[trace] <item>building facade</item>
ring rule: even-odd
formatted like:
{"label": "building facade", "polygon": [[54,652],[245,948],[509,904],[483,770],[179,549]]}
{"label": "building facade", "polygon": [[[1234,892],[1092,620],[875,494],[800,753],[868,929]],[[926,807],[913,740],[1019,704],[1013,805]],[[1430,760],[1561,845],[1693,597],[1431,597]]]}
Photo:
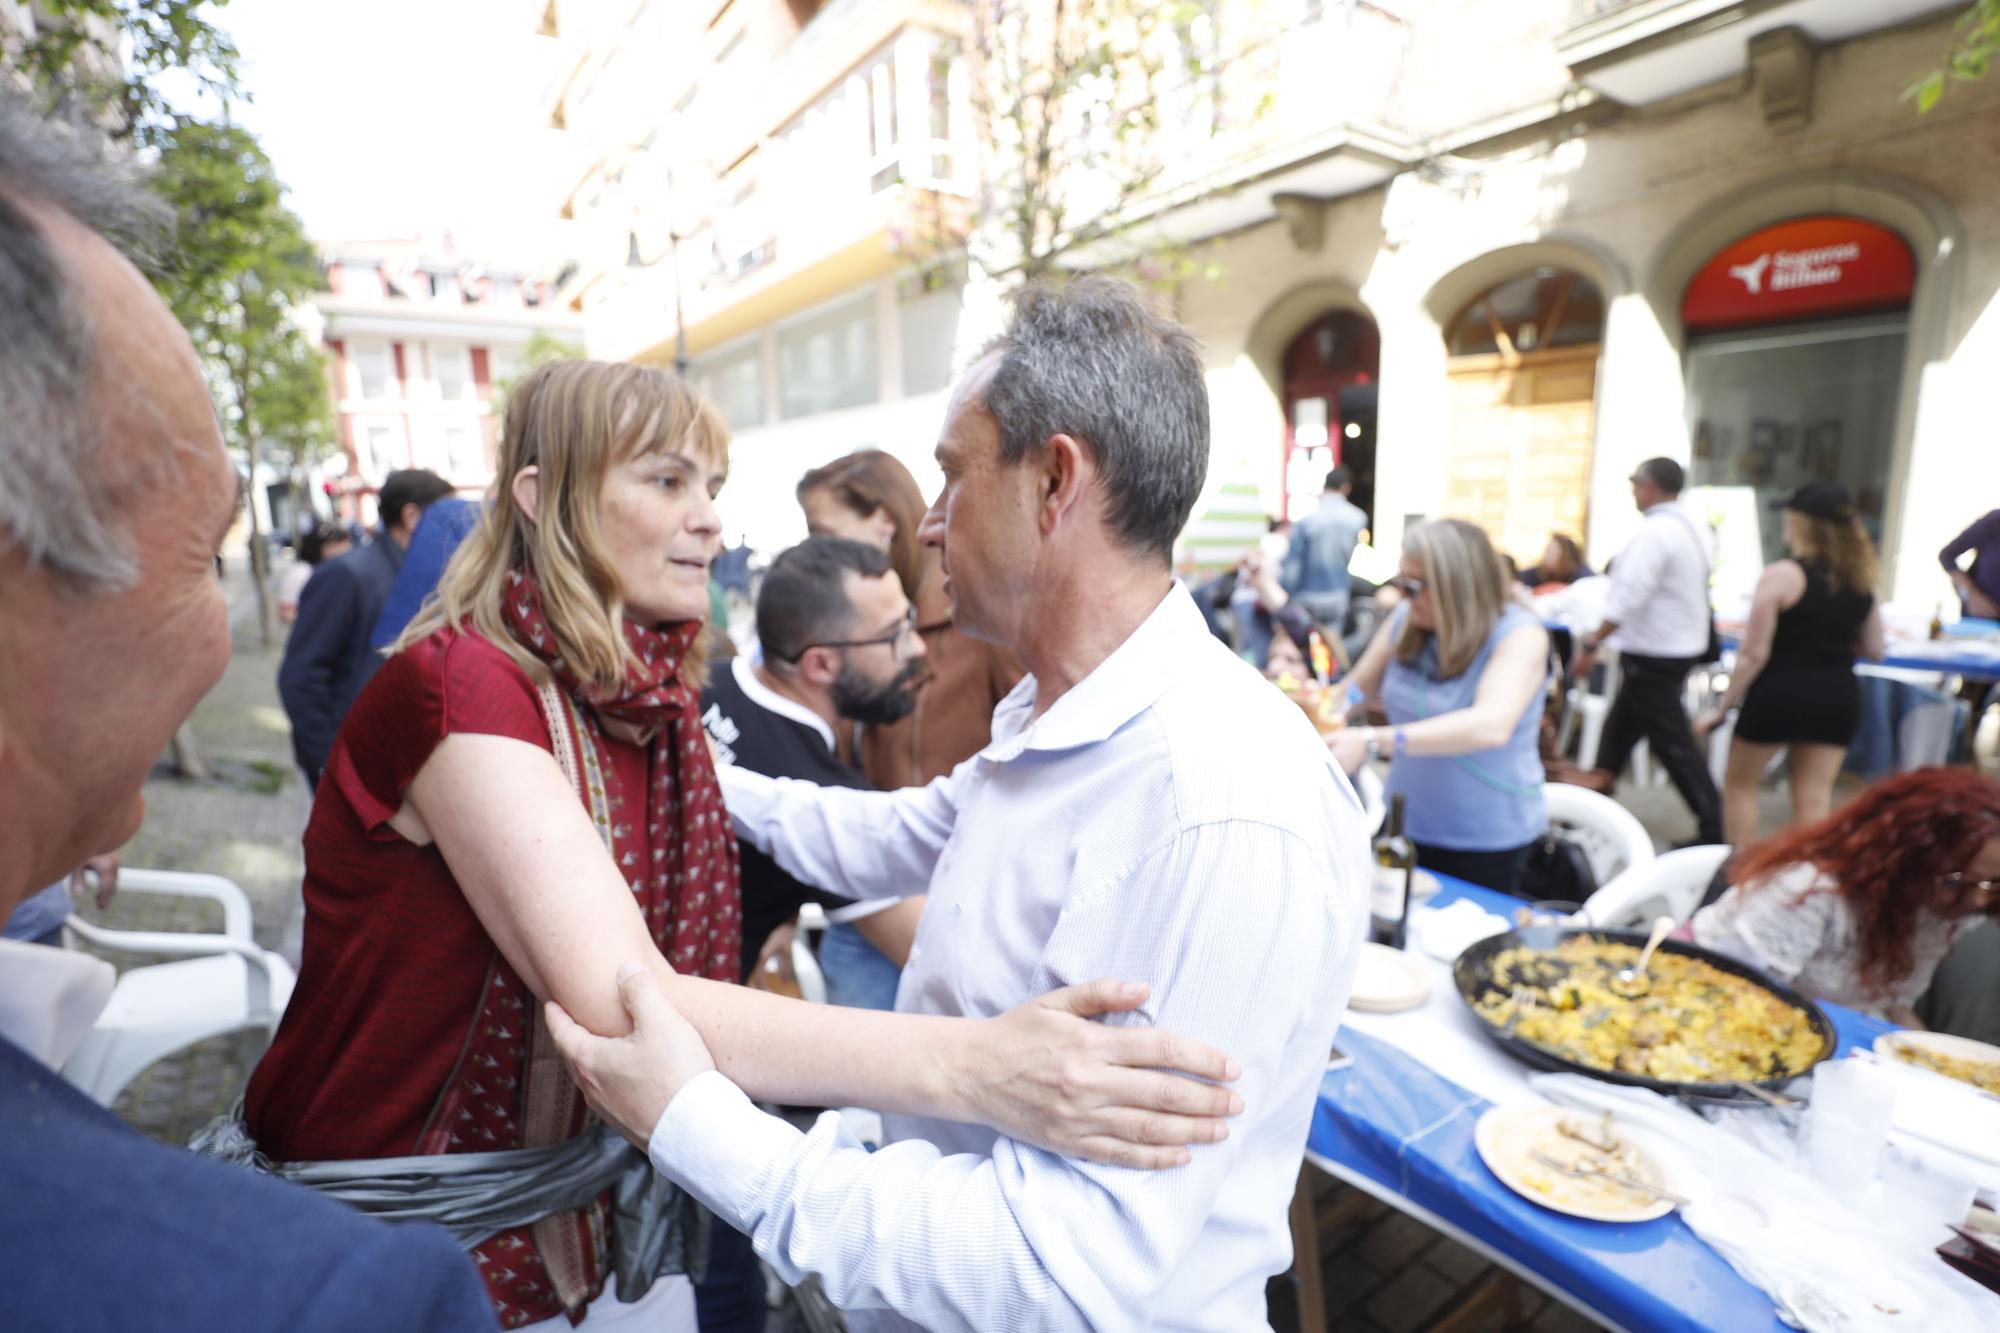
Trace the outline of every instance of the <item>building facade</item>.
{"label": "building facade", "polygon": [[[1250,470],[1273,508],[1303,501],[1343,446],[1367,474],[1378,536],[1392,544],[1413,516],[1450,514],[1480,520],[1525,565],[1554,529],[1582,537],[1594,564],[1615,553],[1637,524],[1626,481],[1638,460],[1664,454],[1688,466],[1694,507],[1718,529],[1717,602],[1725,613],[1746,602],[1759,565],[1779,552],[1783,529],[1770,503],[1804,479],[1829,476],[1850,485],[1886,559],[1888,596],[1928,612],[1950,598],[1935,554],[1969,520],[2000,504],[2000,466],[1982,384],[2000,339],[2000,83],[1961,87],[1923,116],[1901,94],[1945,57],[1959,5],[1923,0],[1714,3],[1709,0],[1524,0],[1503,8],[1466,3],[1399,6],[1411,20],[1387,117],[1417,155],[1385,185],[1343,196],[1285,200],[1213,246],[1221,281],[1183,287],[1180,311],[1209,349],[1220,465]],[[1479,89],[1473,116],[1453,90]]]}
{"label": "building facade", "polygon": [[[1688,464],[1696,508],[1718,528],[1718,604],[1740,600],[1781,537],[1771,499],[1810,476],[1848,483],[1884,551],[1890,597],[1925,608],[1948,599],[1935,551],[1968,520],[2000,504],[2000,450],[1990,442],[1984,375],[2000,345],[2000,78],[1959,88],[1922,116],[1902,92],[1945,58],[1959,2],[1904,0],[1216,0],[1214,39],[1168,127],[1183,133],[1201,98],[1255,99],[1263,113],[1188,146],[1182,171],[1118,205],[1199,259],[1169,297],[1208,350],[1215,444],[1208,511],[1240,543],[1248,493],[1272,516],[1303,512],[1332,461],[1352,466],[1384,547],[1416,516],[1469,516],[1526,564],[1553,530],[1576,534],[1600,566],[1637,524],[1625,481],[1638,460],[1664,454]],[[579,227],[581,261],[560,294],[582,316],[593,353],[671,363],[679,346],[739,432],[725,514],[762,546],[798,535],[789,487],[802,469],[855,446],[890,448],[925,481],[946,380],[995,321],[990,289],[916,284],[905,246],[914,213],[972,187],[964,5],[906,0],[536,1],[537,22],[572,49],[545,105],[579,149],[559,204]]]}
{"label": "building facade", "polygon": [[390,471],[411,467],[431,469],[465,491],[482,489],[492,480],[499,394],[519,374],[536,338],[576,347],[582,343],[582,320],[550,299],[545,281],[528,267],[480,262],[456,253],[448,242],[398,241],[331,241],[321,243],[324,289],[312,300],[314,331],[325,353],[339,428],[340,453],[318,473],[341,518],[373,523],[373,494]]}

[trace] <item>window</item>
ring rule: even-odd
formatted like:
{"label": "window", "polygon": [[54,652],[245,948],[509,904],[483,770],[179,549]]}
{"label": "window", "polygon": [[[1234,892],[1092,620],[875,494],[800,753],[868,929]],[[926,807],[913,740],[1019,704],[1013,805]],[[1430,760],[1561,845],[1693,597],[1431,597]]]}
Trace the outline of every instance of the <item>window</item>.
{"label": "window", "polygon": [[342,261],[340,265],[341,271],[341,295],[368,299],[380,299],[383,295],[383,282],[379,269],[372,264],[358,261]]}
{"label": "window", "polygon": [[488,471],[480,443],[480,434],[476,423],[454,423],[446,424],[444,431],[446,476],[458,481],[483,478]]}
{"label": "window", "polygon": [[1894,463],[1896,421],[1907,341],[1907,318],[1900,313],[1717,333],[1692,339],[1686,355],[1687,412],[1691,441],[1690,488],[1716,488],[1694,504],[1713,511],[1720,538],[1715,578],[1747,595],[1763,565],[1784,555],[1784,529],[1773,503],[1804,481],[1830,478],[1851,488],[1862,523],[1879,543],[1886,502],[1884,485]]}
{"label": "window", "polygon": [[1453,356],[1502,354],[1509,357],[1545,349],[1598,343],[1605,313],[1600,292],[1587,278],[1562,269],[1542,268],[1498,284],[1473,301],[1451,324],[1446,340]]}
{"label": "window", "polygon": [[353,346],[354,382],[360,398],[374,400],[389,398],[392,369],[391,355],[388,346],[377,343],[358,343]]}
{"label": "window", "polygon": [[359,473],[366,478],[379,478],[391,470],[392,428],[385,425],[371,425],[366,428],[359,443],[357,464]]}
{"label": "window", "polygon": [[962,305],[962,289],[947,287],[906,301],[899,306],[904,392],[908,395],[918,395],[944,389],[949,385]]}
{"label": "window", "polygon": [[431,349],[432,367],[440,398],[446,401],[460,401],[469,397],[472,384],[470,357],[466,347],[447,345],[443,346],[433,345]]}
{"label": "window", "polygon": [[872,291],[802,320],[778,333],[781,414],[789,419],[877,401],[879,393],[875,299]]}
{"label": "window", "polygon": [[427,275],[429,284],[429,293],[433,298],[443,300],[456,300],[459,293],[455,274],[443,272],[432,272]]}
{"label": "window", "polygon": [[723,414],[731,427],[738,430],[762,425],[765,420],[761,343],[755,340],[736,350],[707,359],[695,368],[696,382]]}

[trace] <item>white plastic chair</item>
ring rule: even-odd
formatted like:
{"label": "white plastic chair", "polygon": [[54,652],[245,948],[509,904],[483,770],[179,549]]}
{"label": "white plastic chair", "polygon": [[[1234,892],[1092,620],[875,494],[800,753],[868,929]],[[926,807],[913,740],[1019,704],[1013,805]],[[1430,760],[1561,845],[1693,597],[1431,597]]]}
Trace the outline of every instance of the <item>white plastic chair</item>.
{"label": "white plastic chair", "polygon": [[296,976],[282,957],[258,946],[252,937],[250,904],[241,887],[220,876],[125,868],[118,877],[119,895],[151,894],[208,898],[221,904],[225,921],[220,934],[112,930],[71,915],[64,926],[75,937],[103,949],[179,960],[132,967],[120,975],[105,1011],[63,1067],[63,1076],[99,1103],[109,1106],[128,1083],[149,1065],[189,1046],[217,1036],[239,1034],[246,1069],[268,1045],[292,992]]}
{"label": "white plastic chair", "polygon": [[810,937],[813,932],[824,932],[830,924],[821,905],[809,902],[801,906],[791,949],[791,959],[795,978],[799,985],[802,997],[809,1002],[823,1004],[828,1003],[828,991],[824,974],[811,947]]}
{"label": "white plastic chair", "polygon": [[1683,922],[1695,912],[1709,883],[1734,849],[1726,845],[1703,845],[1669,851],[1647,864],[1631,868],[1604,885],[1584,905],[1585,918],[1598,927],[1644,927],[1663,914]]}
{"label": "white plastic chair", "polygon": [[[1581,768],[1590,769],[1595,767],[1607,715],[1619,681],[1619,663],[1617,649],[1607,646],[1600,650],[1599,661],[1603,671],[1604,688],[1601,693],[1590,690],[1587,680],[1571,687],[1568,698],[1570,719],[1581,727],[1577,762]],[[1562,745],[1567,746],[1568,735],[1559,738]]]}
{"label": "white plastic chair", "polygon": [[1650,836],[1634,815],[1610,798],[1571,784],[1548,783],[1543,787],[1550,827],[1583,850],[1600,885],[1607,885],[1617,876],[1633,868],[1651,865],[1656,857]]}

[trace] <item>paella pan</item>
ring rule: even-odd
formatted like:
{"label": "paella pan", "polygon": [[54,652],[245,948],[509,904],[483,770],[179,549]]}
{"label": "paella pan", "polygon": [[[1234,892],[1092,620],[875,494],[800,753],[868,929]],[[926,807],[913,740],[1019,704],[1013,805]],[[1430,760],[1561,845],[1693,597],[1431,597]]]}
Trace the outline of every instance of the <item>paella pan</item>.
{"label": "paella pan", "polygon": [[1661,946],[1641,987],[1619,984],[1617,971],[1635,962],[1646,937],[1631,931],[1529,926],[1478,942],[1461,953],[1452,970],[1457,990],[1490,1036],[1515,1055],[1536,1066],[1646,1088],[1673,1096],[1731,1100],[1749,1096],[1743,1085],[1775,1090],[1834,1053],[1836,1036],[1824,1012],[1798,992],[1731,957],[1672,939]]}

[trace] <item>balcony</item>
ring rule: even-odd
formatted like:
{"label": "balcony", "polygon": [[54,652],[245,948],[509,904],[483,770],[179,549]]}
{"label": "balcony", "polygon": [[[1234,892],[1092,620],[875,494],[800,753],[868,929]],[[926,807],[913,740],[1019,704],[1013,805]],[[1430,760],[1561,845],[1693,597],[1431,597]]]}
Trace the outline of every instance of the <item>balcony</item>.
{"label": "balcony", "polygon": [[1557,39],[1556,48],[1581,82],[1600,94],[1635,107],[1656,103],[1745,73],[1752,65],[1750,45],[1757,36],[1785,28],[1796,29],[1807,45],[1838,43],[1926,16],[1964,9],[1964,0],[1572,0],[1570,28]]}

